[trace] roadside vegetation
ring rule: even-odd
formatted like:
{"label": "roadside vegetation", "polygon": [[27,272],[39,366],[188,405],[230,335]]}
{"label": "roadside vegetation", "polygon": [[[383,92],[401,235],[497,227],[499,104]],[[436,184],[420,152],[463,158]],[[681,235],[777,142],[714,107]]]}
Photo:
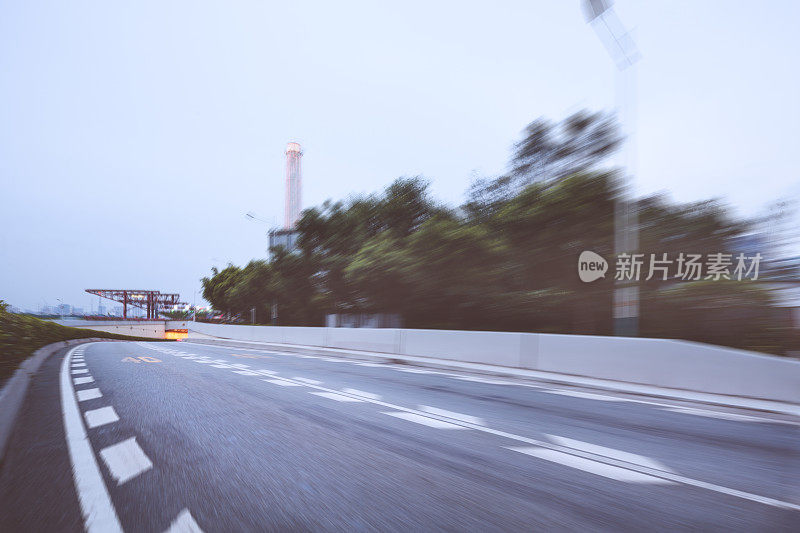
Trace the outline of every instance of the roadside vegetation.
{"label": "roadside vegetation", "polygon": [[156,339],[127,336],[84,329],[67,327],[51,322],[28,316],[11,313],[7,311],[7,305],[0,299],[0,384],[10,377],[18,367],[20,363],[30,356],[38,349],[49,344],[66,340],[86,338],[101,338],[127,340],[143,340],[152,341]]}
{"label": "roadside vegetation", "polygon": [[[276,304],[281,325],[322,325],[326,313],[399,313],[405,327],[612,335],[615,202],[633,196],[608,160],[621,143],[613,117],[581,111],[556,124],[540,119],[529,125],[514,148],[506,175],[475,180],[461,207],[439,205],[430,197],[427,181],[419,177],[397,179],[380,195],[362,196],[307,209],[298,224],[299,250],[295,253],[274,249],[271,261],[255,260],[243,267],[231,265],[202,280],[204,298],[220,311],[249,323],[253,307],[258,323],[270,323],[271,305]],[[649,279],[646,262],[640,275],[640,336],[679,338],[780,354],[798,349],[798,331],[793,327],[789,308],[780,305],[781,283],[798,279],[798,261],[778,261],[775,238],[764,239],[763,221],[738,219],[724,203],[714,200],[683,204],[659,195],[636,199],[640,253],[668,254],[673,260],[680,254],[762,254],[758,280],[719,280]],[[577,259],[583,250],[591,250],[608,259],[609,270],[604,279],[584,284],[577,275]]]}

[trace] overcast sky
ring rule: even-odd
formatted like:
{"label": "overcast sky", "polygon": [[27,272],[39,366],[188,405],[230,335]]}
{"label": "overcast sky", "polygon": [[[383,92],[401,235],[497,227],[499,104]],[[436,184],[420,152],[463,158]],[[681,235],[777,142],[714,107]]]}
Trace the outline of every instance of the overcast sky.
{"label": "overcast sky", "polygon": [[[86,308],[98,302],[82,291],[86,288],[136,288],[178,292],[190,303],[209,268],[266,256],[266,225],[246,220],[248,210],[277,223],[283,218],[284,150],[289,139],[303,144],[304,206],[380,189],[400,175],[425,175],[437,199],[457,205],[475,174],[493,175],[504,171],[510,147],[525,125],[540,115],[558,119],[580,108],[612,109],[615,104],[615,70],[603,46],[583,18],[578,1],[384,2],[151,1],[103,2],[17,0],[0,3],[0,298],[27,309],[62,300]],[[800,79],[797,69],[799,2],[709,1],[636,2],[621,0],[615,6],[622,23],[633,29],[642,57],[637,66],[637,191],[668,191],[680,202],[722,196],[742,214],[761,213],[772,200],[800,195],[800,175],[797,170]]]}

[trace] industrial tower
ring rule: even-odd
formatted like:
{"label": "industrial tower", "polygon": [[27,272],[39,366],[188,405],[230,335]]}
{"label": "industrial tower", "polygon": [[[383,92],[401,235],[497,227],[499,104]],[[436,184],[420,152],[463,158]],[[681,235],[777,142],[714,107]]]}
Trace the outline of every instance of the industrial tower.
{"label": "industrial tower", "polygon": [[284,225],[285,229],[293,229],[300,216],[302,207],[301,196],[302,180],[301,165],[302,151],[299,143],[293,142],[289,142],[286,151],[286,188],[285,211],[285,218]]}

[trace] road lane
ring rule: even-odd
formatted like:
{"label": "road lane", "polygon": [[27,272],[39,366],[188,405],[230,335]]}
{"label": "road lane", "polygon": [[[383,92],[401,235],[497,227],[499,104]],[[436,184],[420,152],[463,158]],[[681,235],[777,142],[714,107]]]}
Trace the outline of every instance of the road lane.
{"label": "road lane", "polygon": [[[663,402],[639,403],[623,397],[593,394],[588,396],[604,398],[599,400],[571,396],[580,393],[542,383],[524,387],[512,380],[500,380],[501,385],[464,380],[465,374],[427,370],[428,374],[406,373],[410,368],[398,365],[374,365],[364,367],[353,361],[324,357],[318,359],[298,358],[295,354],[278,355],[274,352],[250,350],[249,355],[260,357],[251,361],[251,368],[268,367],[281,376],[323,381],[326,387],[339,390],[352,386],[383,395],[384,399],[406,406],[430,405],[478,416],[490,421],[493,428],[538,438],[553,434],[645,455],[652,455],[678,472],[713,483],[778,499],[796,497],[796,484],[792,475],[798,469],[798,426],[759,416],[746,421],[702,417],[682,412],[681,404],[675,403],[677,412],[659,407]],[[216,346],[188,344],[180,347],[179,351],[238,360],[245,351]],[[716,413],[720,411],[694,406],[695,412]],[[609,404],[605,399],[620,400]]]}
{"label": "road lane", "polygon": [[[120,420],[87,430],[124,530],[166,530],[185,510],[203,530],[351,529],[440,529],[487,530],[665,528],[791,529],[798,512],[685,484],[656,482],[646,469],[666,469],[682,476],[711,474],[777,500],[796,504],[797,425],[723,420],[666,411],[654,405],[591,399],[552,393],[545,383],[539,388],[466,381],[444,373],[403,372],[410,369],[359,365],[353,362],[214,346],[154,343],[96,343],[85,348],[85,364],[95,381],[74,386],[79,390],[99,389],[101,395],[78,402],[84,412],[112,405]],[[152,465],[120,484],[101,451],[132,440]],[[585,447],[584,453],[614,455],[618,465],[583,458],[534,445],[533,455],[513,441],[469,425],[493,428],[551,446]]]}

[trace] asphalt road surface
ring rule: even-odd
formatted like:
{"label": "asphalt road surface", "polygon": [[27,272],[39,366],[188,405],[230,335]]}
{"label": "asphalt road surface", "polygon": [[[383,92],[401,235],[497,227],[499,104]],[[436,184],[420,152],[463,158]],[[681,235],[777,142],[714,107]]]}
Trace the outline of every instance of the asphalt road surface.
{"label": "asphalt road surface", "polygon": [[566,387],[539,381],[508,379],[394,364],[285,353],[272,350],[191,343],[97,342],[62,351],[49,359],[34,380],[0,469],[0,531],[431,531],[651,530],[800,531],[800,427],[797,420],[770,414]]}

